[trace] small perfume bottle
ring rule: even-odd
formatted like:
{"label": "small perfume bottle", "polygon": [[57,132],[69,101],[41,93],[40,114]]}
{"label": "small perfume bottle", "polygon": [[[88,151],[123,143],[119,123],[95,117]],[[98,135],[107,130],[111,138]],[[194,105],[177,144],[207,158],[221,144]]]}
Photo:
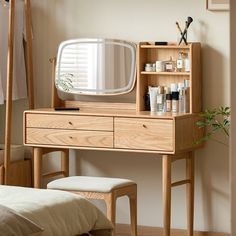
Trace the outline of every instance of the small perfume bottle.
{"label": "small perfume bottle", "polygon": [[175,70],[175,63],[172,57],[170,57],[170,60],[165,62],[165,71],[168,72],[174,72]]}
{"label": "small perfume bottle", "polygon": [[183,72],[184,70],[184,53],[183,52],[179,52],[178,58],[176,64],[176,68],[177,72]]}

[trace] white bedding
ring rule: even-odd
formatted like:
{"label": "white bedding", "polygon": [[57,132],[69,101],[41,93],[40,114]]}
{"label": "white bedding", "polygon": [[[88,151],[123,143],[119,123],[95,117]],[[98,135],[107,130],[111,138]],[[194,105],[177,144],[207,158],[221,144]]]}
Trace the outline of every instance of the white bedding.
{"label": "white bedding", "polygon": [[107,229],[111,229],[112,225],[101,211],[100,211],[90,202],[81,196],[67,192],[55,190],[35,189],[0,185],[0,204],[1,204],[13,209],[27,218],[33,221],[44,229],[43,233],[36,234],[42,236],[72,236],[86,233],[92,230]]}

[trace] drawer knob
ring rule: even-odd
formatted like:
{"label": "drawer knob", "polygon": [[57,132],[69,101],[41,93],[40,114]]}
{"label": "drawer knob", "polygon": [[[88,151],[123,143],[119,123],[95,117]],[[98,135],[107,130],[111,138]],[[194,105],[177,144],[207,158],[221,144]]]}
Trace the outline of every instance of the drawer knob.
{"label": "drawer knob", "polygon": [[67,122],[71,125],[73,125],[73,123],[71,121]]}
{"label": "drawer knob", "polygon": [[147,128],[148,127],[144,124],[143,123],[143,128]]}

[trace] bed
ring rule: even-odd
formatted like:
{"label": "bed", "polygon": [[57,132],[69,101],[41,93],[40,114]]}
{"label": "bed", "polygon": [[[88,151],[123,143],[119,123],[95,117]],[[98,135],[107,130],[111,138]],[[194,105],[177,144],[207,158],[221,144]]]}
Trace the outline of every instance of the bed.
{"label": "bed", "polygon": [[[4,230],[7,230],[6,223],[2,218],[4,212],[8,209],[13,210],[14,213],[18,214],[27,220],[32,223],[27,229],[32,229],[35,234],[32,235],[39,236],[68,236],[83,235],[104,236],[108,236],[112,235],[112,229],[113,227],[110,221],[106,218],[104,214],[85,198],[76,194],[57,190],[35,189],[29,188],[8,186],[0,185],[0,236],[8,236]],[[21,236],[31,235],[32,234],[23,233],[19,231],[16,235]],[[11,223],[8,227],[14,226],[15,227],[17,223]],[[19,226],[23,226],[21,222]],[[15,234],[8,234],[11,235]]]}

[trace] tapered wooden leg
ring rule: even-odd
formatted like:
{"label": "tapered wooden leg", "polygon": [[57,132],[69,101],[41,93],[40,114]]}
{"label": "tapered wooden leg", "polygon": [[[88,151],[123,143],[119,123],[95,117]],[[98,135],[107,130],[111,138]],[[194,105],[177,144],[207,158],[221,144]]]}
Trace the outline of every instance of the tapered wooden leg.
{"label": "tapered wooden leg", "polygon": [[187,184],[186,188],[186,192],[187,196],[186,195],[187,207],[187,235],[189,236],[193,236],[193,231],[194,213],[194,153],[192,152],[189,153],[189,158],[186,159],[186,176],[190,181],[191,182]]}
{"label": "tapered wooden leg", "polygon": [[129,196],[130,210],[131,228],[131,236],[137,236],[137,192],[133,195],[131,195]]}
{"label": "tapered wooden leg", "polygon": [[43,152],[43,148],[35,147],[33,149],[33,160],[34,176],[33,174],[34,178],[34,188],[41,188],[42,182],[41,184],[42,180],[42,160]]}
{"label": "tapered wooden leg", "polygon": [[167,155],[163,155],[162,160],[163,186],[163,220],[164,232],[163,236],[170,236],[170,232],[171,216],[171,156]]}
{"label": "tapered wooden leg", "polygon": [[113,193],[109,193],[111,194],[108,194],[106,198],[104,199],[106,203],[107,211],[107,218],[111,221],[114,226],[113,236],[115,236],[115,232],[116,220],[116,198],[115,198]]}
{"label": "tapered wooden leg", "polygon": [[69,176],[69,149],[66,149],[62,151],[61,154],[61,169],[64,173],[64,176],[67,177]]}

